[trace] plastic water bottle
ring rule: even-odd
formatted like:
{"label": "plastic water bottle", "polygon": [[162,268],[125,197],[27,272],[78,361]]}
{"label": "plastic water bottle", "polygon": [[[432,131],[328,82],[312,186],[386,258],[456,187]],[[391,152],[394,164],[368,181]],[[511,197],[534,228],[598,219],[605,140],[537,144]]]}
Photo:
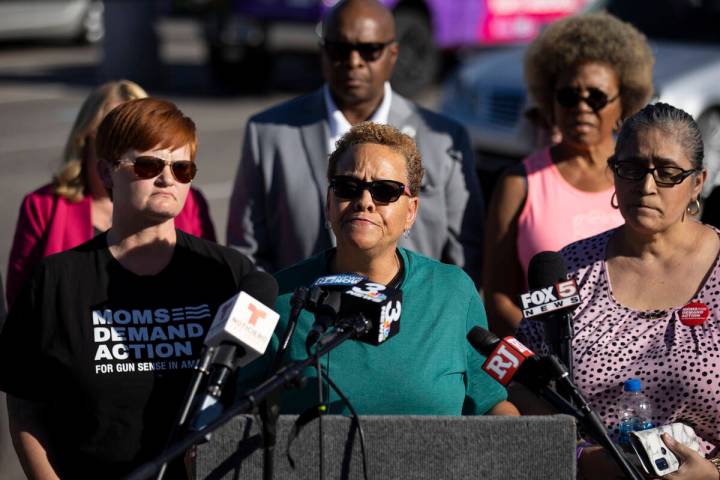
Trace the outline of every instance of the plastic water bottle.
{"label": "plastic water bottle", "polygon": [[653,428],[652,419],[652,408],[647,398],[641,392],[641,383],[639,379],[630,379],[624,382],[623,391],[618,404],[619,433],[620,431],[619,442],[622,445],[630,445],[630,432],[643,430]]}

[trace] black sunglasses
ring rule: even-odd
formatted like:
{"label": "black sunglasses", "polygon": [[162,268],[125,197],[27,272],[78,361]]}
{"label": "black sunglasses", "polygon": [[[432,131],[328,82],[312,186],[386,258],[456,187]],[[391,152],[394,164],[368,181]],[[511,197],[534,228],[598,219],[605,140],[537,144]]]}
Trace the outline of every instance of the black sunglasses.
{"label": "black sunglasses", "polygon": [[353,200],[361,197],[364,190],[368,190],[373,200],[379,203],[391,203],[396,201],[404,194],[411,196],[410,192],[407,186],[400,182],[392,180],[378,180],[367,182],[351,176],[338,175],[333,177],[330,181],[330,186],[337,197],[345,199]]}
{"label": "black sunglasses", "polygon": [[382,55],[386,47],[396,41],[394,39],[384,42],[352,43],[339,41],[325,40],[321,41],[321,46],[332,61],[343,61],[348,59],[352,51],[357,51],[361,58],[367,62],[372,62],[378,60]]}
{"label": "black sunglasses", "polygon": [[160,175],[165,166],[169,165],[174,178],[179,182],[185,184],[191,182],[197,172],[197,167],[194,161],[186,160],[170,161],[152,156],[138,156],[132,162],[133,170],[135,175],[141,179],[148,179],[156,177]]}
{"label": "black sunglasses", "polygon": [[641,159],[634,159],[623,161],[618,161],[611,156],[609,164],[617,176],[622,179],[632,181],[639,181],[644,179],[648,174],[652,174],[653,178],[658,186],[669,187],[682,183],[687,177],[702,170],[696,169],[685,170],[679,167],[665,166],[659,166],[652,168],[646,167],[639,163]]}
{"label": "black sunglasses", "polygon": [[584,101],[596,113],[604,108],[610,103],[619,98],[619,93],[610,99],[607,94],[601,90],[593,87],[587,88],[587,96],[582,96],[579,89],[572,87],[564,87],[556,91],[556,100],[558,104],[565,108],[572,108],[578,105],[580,101]]}

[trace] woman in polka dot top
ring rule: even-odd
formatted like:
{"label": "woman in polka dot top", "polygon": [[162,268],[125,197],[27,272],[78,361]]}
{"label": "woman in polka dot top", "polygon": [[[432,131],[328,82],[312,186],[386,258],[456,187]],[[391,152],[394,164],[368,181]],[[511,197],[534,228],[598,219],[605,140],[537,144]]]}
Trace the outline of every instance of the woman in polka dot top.
{"label": "woman in polka dot top", "polygon": [[[574,337],[572,342],[575,381],[613,434],[617,435],[617,405],[624,381],[630,377],[642,379],[643,393],[652,401],[654,425],[682,422],[692,426],[700,438],[705,457],[666,440],[683,463],[673,479],[720,479],[717,461],[720,442],[720,233],[693,218],[700,212],[698,198],[707,175],[702,166],[703,146],[700,130],[690,115],[667,104],[656,104],[648,106],[625,122],[619,135],[614,156],[608,161],[614,175],[616,193],[613,204],[626,220],[624,225],[596,236],[573,243],[562,250],[569,271],[580,287],[582,303],[574,312]],[[587,478],[609,478],[602,465],[607,457],[598,446],[585,449],[579,467]],[[520,333],[537,351],[544,351],[542,323],[523,320]]]}

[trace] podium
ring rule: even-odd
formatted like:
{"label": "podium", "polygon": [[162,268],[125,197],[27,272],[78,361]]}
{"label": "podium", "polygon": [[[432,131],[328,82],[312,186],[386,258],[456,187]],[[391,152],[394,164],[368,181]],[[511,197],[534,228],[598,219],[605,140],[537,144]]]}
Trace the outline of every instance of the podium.
{"label": "podium", "polygon": [[[564,415],[515,417],[361,416],[360,421],[364,432],[369,479],[459,479],[506,480],[510,479],[555,480],[576,480],[575,452],[576,432],[574,418]],[[214,433],[211,441],[198,447],[195,463],[195,479],[262,479],[263,456],[259,421],[253,416],[239,416]],[[362,460],[359,436],[349,417],[328,415],[323,418],[324,471],[326,479],[363,479]],[[318,432],[317,419],[306,425],[291,445],[290,451],[296,465],[292,468],[286,456],[288,434],[297,417],[282,415],[278,422],[274,478],[280,480],[318,479],[319,473]]]}

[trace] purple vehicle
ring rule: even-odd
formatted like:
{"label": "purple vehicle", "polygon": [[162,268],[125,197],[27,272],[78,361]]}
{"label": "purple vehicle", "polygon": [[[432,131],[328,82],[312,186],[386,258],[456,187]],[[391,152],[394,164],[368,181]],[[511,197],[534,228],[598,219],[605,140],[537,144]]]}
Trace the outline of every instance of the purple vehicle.
{"label": "purple vehicle", "polygon": [[[586,4],[588,0],[380,0],[393,11],[396,19],[397,39],[401,46],[400,55],[392,81],[395,89],[407,95],[413,95],[435,79],[440,67],[443,52],[451,52],[459,48],[526,42],[535,36],[543,24],[577,11]],[[294,31],[293,45],[316,48],[319,38],[318,23],[326,11],[334,6],[339,0],[224,0],[216,3],[206,25],[206,35],[212,64],[216,73],[229,74],[236,70],[252,71],[258,82],[259,73],[268,71],[273,56],[269,54],[274,39],[284,31]],[[303,41],[297,32],[302,30],[308,35]]]}

